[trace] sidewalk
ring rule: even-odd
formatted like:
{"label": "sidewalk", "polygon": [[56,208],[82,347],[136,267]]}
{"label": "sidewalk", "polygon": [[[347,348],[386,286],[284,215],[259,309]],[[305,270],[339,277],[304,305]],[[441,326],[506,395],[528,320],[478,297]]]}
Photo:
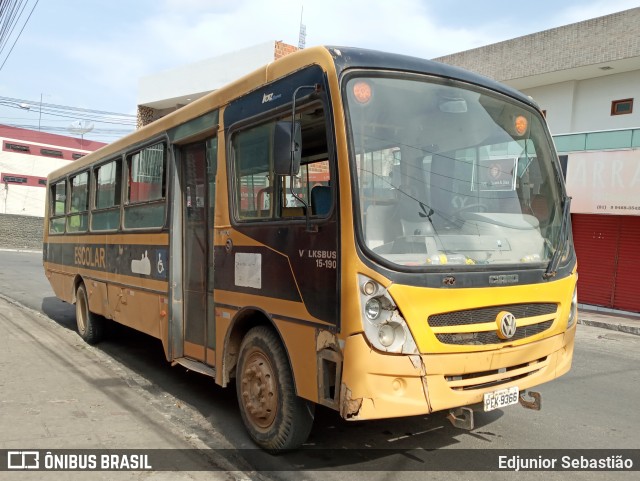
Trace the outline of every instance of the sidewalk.
{"label": "sidewalk", "polygon": [[[193,433],[186,430],[175,413],[177,400],[167,394],[157,394],[136,374],[101,351],[85,344],[76,333],[38,313],[0,295],[0,429],[0,450],[68,450],[72,453],[81,450],[95,450],[98,455],[125,450],[165,450],[171,471],[86,471],[73,473],[66,471],[0,472],[0,479],[93,480],[208,480],[251,479],[250,475],[241,472]],[[218,432],[216,448],[231,448]],[[191,472],[181,471],[181,466],[190,466]],[[0,466],[7,466],[4,459],[0,459]],[[199,413],[189,413],[194,419]],[[180,406],[182,412],[190,407]]]}
{"label": "sidewalk", "polygon": [[578,311],[578,322],[579,324],[627,333],[636,335],[640,335],[640,316],[627,315],[619,313],[611,313],[598,311],[587,306],[581,306]]}

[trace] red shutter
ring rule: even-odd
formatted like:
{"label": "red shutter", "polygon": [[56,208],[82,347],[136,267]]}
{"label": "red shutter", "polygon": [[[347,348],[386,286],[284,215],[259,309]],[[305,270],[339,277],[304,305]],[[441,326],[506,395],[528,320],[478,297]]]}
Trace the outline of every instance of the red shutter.
{"label": "red shutter", "polygon": [[616,273],[615,289],[613,301],[613,307],[617,309],[640,312],[640,217],[634,216],[620,217],[620,236],[618,246],[618,257]]}
{"label": "red shutter", "polygon": [[619,226],[619,221],[617,216],[600,215],[572,214],[573,235],[578,263],[578,299],[580,303],[609,307],[612,306],[615,277],[615,272]]}

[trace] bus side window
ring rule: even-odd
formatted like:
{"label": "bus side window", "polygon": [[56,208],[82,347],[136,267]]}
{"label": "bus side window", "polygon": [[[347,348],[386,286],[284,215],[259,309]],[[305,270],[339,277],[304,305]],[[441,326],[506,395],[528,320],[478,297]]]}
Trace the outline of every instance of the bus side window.
{"label": "bus side window", "polygon": [[264,124],[246,129],[235,134],[232,143],[234,164],[235,204],[235,210],[236,218],[240,220],[265,219],[273,217],[274,198],[273,193],[273,178],[274,174],[271,156],[269,156],[273,122]]}
{"label": "bus side window", "polygon": [[122,181],[122,161],[119,159],[97,167],[94,171],[96,191],[95,192],[95,204],[91,219],[91,230],[96,231],[115,230],[119,228],[120,224],[121,187]]}
{"label": "bus side window", "polygon": [[53,184],[50,188],[50,202],[51,208],[49,226],[49,233],[64,233],[65,229],[66,197],[66,179]]}
{"label": "bus side window", "polygon": [[[273,130],[276,122],[283,119],[274,119],[259,125],[250,127],[233,134],[232,142],[234,170],[235,216],[240,221],[265,219],[278,220],[305,217],[305,206],[311,207],[311,215],[322,217],[329,215],[333,201],[330,173],[326,120],[323,108],[317,102],[300,109],[296,114],[301,130],[302,159],[298,175],[276,177],[274,169],[272,148]],[[318,190],[312,194],[314,188]]]}
{"label": "bus side window", "polygon": [[88,228],[89,186],[89,172],[83,172],[70,179],[70,197],[69,214],[67,218],[67,232],[86,232]]}
{"label": "bus side window", "polygon": [[165,222],[166,200],[166,149],[162,142],[143,149],[127,157],[128,176],[127,195],[127,201],[124,211],[124,227],[129,229],[162,227]]}
{"label": "bus side window", "polygon": [[[283,202],[282,217],[305,217],[304,207],[305,203],[310,209],[310,215],[318,217],[326,217],[330,214],[333,203],[333,197],[329,156],[327,129],[327,121],[323,108],[315,102],[307,107],[303,107],[298,115],[301,129],[301,165],[299,174],[292,178],[286,176],[282,182],[282,194]],[[293,195],[291,191],[291,180],[293,180]]]}

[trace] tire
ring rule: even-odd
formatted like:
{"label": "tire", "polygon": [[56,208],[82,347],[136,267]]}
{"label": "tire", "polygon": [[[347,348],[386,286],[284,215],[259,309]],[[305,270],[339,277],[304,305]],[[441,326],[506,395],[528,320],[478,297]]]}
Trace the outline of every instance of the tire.
{"label": "tire", "polygon": [[90,311],[89,308],[88,297],[85,285],[80,283],[76,292],[76,319],[78,332],[82,339],[89,344],[96,344],[101,341],[104,335],[104,318]]}
{"label": "tire", "polygon": [[267,451],[274,454],[296,449],[306,441],[313,425],[315,404],[296,396],[293,378],[283,346],[279,338],[273,330],[265,326],[258,326],[250,330],[242,341],[236,372],[236,391],[242,418],[246,428],[254,442]]}

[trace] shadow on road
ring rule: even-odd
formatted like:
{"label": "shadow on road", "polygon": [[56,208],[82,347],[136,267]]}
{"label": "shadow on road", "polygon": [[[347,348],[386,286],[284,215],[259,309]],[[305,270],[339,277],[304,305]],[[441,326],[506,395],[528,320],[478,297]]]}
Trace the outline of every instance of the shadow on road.
{"label": "shadow on road", "polygon": [[41,310],[45,315],[67,329],[76,330],[75,306],[67,303],[55,297],[46,297],[42,299]]}
{"label": "shadow on road", "polygon": [[[108,320],[105,339],[95,347],[149,382],[144,388],[155,396],[171,395],[178,400],[177,404],[195,409],[206,421],[204,426],[188,415],[180,419],[187,431],[197,435],[203,442],[233,462],[241,460],[257,471],[270,471],[273,478],[292,479],[296,471],[303,470],[424,471],[426,466],[432,467],[440,458],[436,451],[458,444],[457,437],[466,432],[455,428],[445,419],[444,413],[416,417],[355,422],[342,420],[337,412],[320,406],[316,407],[316,422],[307,443],[300,450],[276,456],[270,455],[256,448],[246,433],[239,413],[233,384],[226,389],[216,385],[212,379],[179,366],[171,367],[166,360],[160,340]],[[42,302],[42,312],[55,322],[70,330],[76,330],[74,306],[63,302],[54,297],[45,297]],[[489,413],[476,413],[475,420],[476,428],[470,434],[483,440],[490,449],[493,433],[484,428],[503,415],[500,410]],[[236,449],[219,449],[214,433],[221,433]]]}

